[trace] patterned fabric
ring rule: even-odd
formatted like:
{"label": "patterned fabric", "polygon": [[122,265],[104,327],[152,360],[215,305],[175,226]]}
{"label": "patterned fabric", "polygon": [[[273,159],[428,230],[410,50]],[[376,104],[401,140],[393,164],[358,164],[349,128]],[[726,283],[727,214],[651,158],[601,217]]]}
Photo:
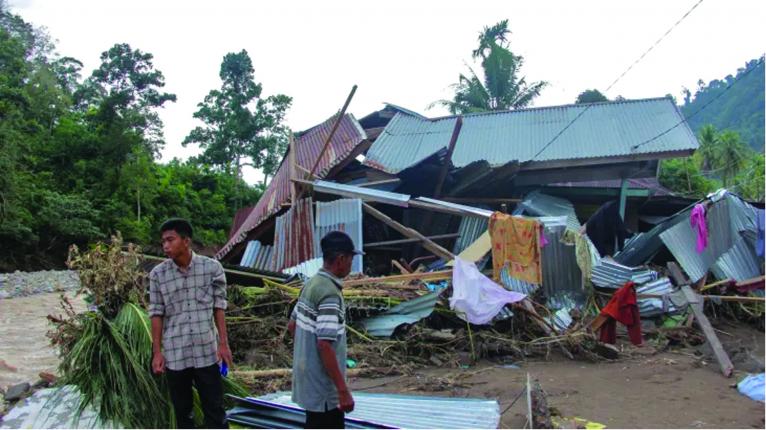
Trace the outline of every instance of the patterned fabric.
{"label": "patterned fabric", "polygon": [[542,276],[539,238],[541,233],[542,225],[537,220],[508,215],[496,211],[490,218],[489,229],[492,241],[492,252],[494,276],[496,280],[500,280],[500,273],[504,266],[508,265],[510,277],[538,285],[542,283]]}
{"label": "patterned fabric", "polygon": [[213,318],[213,309],[227,309],[225,274],[220,263],[210,258],[193,254],[189,267],[184,271],[170,258],[157,266],[150,272],[150,296],[149,317],[163,316],[162,346],[167,368],[171,370],[182,370],[188,368],[203,368],[216,363],[217,341]]}
{"label": "patterned fabric", "polygon": [[328,375],[319,355],[317,344],[317,340],[327,340],[332,344],[341,373],[345,378],[346,349],[345,308],[341,292],[342,282],[330,273],[322,269],[303,287],[297,304],[290,315],[296,324],[294,344],[292,383],[292,400],[308,411],[321,412],[338,407],[339,399],[336,387]]}

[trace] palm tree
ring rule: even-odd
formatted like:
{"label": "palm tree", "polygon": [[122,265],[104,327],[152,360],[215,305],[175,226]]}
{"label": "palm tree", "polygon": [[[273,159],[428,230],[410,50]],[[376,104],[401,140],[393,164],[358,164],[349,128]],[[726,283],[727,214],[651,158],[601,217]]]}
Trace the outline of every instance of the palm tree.
{"label": "palm tree", "polygon": [[744,166],[746,162],[751,155],[737,132],[729,130],[726,130],[719,135],[718,143],[716,153],[716,169],[720,171],[721,178],[725,187],[730,186],[731,181]]}
{"label": "palm tree", "polygon": [[696,154],[699,154],[700,162],[700,166],[703,171],[707,171],[711,170],[716,161],[716,154],[719,141],[719,137],[715,128],[712,124],[708,124],[703,126],[698,135],[698,139],[700,146]]}
{"label": "palm tree", "polygon": [[523,57],[514,54],[510,51],[507,36],[510,33],[506,19],[493,26],[484,28],[478,37],[478,48],[471,53],[474,59],[481,59],[481,64],[483,71],[483,79],[479,77],[475,71],[469,67],[469,75],[460,74],[458,83],[452,86],[455,92],[452,100],[439,100],[431,104],[429,108],[437,104],[445,106],[454,114],[501,110],[517,109],[528,106],[548,83],[544,81],[527,83],[526,78],[517,76],[523,64]]}

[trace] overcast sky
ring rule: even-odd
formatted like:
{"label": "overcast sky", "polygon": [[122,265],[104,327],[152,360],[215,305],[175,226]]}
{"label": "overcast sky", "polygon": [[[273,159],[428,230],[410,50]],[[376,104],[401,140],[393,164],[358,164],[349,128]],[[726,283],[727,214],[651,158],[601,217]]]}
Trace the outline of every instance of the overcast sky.
{"label": "overcast sky", "polygon": [[[196,106],[211,89],[220,87],[218,72],[224,54],[246,48],[253,60],[256,80],[263,84],[264,95],[282,93],[293,97],[293,105],[287,116],[288,125],[298,131],[322,122],[339,109],[354,83],[359,87],[349,109],[358,119],[390,102],[433,116],[446,114],[442,108],[425,109],[434,100],[450,97],[449,87],[466,68],[481,28],[509,18],[511,50],[525,58],[522,74],[530,81],[544,80],[550,83],[533,105],[546,106],[572,103],[581,91],[594,87],[602,91],[699,0],[585,1],[465,1],[388,0],[384,1],[278,1],[40,0],[9,0],[12,9],[30,23],[46,27],[57,43],[58,54],[75,57],[84,63],[85,77],[98,65],[100,53],[120,42],[153,54],[155,67],[165,74],[167,91],[177,94],[178,102],[168,104],[161,114],[165,127],[166,144],[163,161],[195,155],[197,148],[184,148],[179,144],[196,123],[192,116]],[[766,0],[705,0],[608,93],[607,97],[646,98],[681,94],[682,87],[695,88],[697,81],[722,78],[764,52]],[[251,183],[260,176],[250,171],[246,177]]]}

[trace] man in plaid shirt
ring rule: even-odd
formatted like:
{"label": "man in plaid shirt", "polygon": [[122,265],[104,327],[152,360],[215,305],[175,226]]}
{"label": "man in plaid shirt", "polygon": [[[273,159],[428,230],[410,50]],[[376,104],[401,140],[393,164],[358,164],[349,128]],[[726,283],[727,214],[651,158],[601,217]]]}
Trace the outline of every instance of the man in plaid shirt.
{"label": "man in plaid shirt", "polygon": [[166,371],[178,428],[195,428],[192,416],[193,395],[192,383],[199,393],[206,428],[226,428],[221,377],[218,365],[222,360],[231,367],[232,357],[228,344],[224,310],[227,306],[225,273],[219,261],[193,253],[191,249],[192,227],[188,221],[181,219],[170,219],[163,224],[161,228],[163,250],[168,258],[150,272],[150,302],[149,313],[152,325],[153,351],[152,368],[157,375]]}

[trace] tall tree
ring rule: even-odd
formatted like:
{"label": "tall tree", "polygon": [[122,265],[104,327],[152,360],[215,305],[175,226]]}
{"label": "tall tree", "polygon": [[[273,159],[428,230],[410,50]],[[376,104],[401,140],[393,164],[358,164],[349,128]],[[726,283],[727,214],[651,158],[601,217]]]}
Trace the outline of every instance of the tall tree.
{"label": "tall tree", "polygon": [[266,177],[272,175],[276,169],[275,158],[282,156],[285,149],[289,131],[283,123],[285,114],[292,101],[290,97],[280,94],[262,98],[262,84],[255,82],[252,61],[246,50],[224,55],[219,74],[222,84],[220,89],[211,90],[198,107],[194,117],[202,121],[204,125],[193,129],[183,141],[184,146],[194,142],[204,149],[199,161],[216,167],[240,179],[242,167],[247,166],[263,169]]}
{"label": "tall tree", "polygon": [[115,45],[101,54],[101,64],[87,80],[78,94],[78,101],[83,108],[96,110],[91,119],[109,135],[111,144],[110,152],[115,153],[117,157],[116,161],[122,164],[133,149],[132,142],[141,145],[153,156],[157,156],[164,143],[162,128],[163,124],[157,112],[165,103],[176,100],[176,95],[160,91],[165,84],[163,73],[154,69],[152,54],[133,49],[127,44],[123,43]]}
{"label": "tall tree", "polygon": [[717,146],[719,142],[719,138],[718,133],[713,125],[707,124],[702,128],[698,134],[698,141],[700,146],[696,153],[700,159],[700,167],[706,171],[711,170],[716,163],[717,159]]}
{"label": "tall tree", "polygon": [[452,100],[441,100],[434,102],[431,106],[438,104],[445,106],[454,114],[501,110],[517,109],[529,106],[547,84],[545,81],[541,81],[528,83],[525,77],[519,75],[522,66],[524,61],[522,56],[514,54],[510,49],[510,45],[507,36],[510,32],[508,28],[508,20],[504,20],[490,27],[485,27],[479,35],[477,49],[472,52],[473,60],[479,60],[483,71],[483,78],[479,77],[475,71],[469,67],[469,75],[460,74],[458,82],[452,86],[455,93]]}
{"label": "tall tree", "polygon": [[584,104],[591,103],[604,102],[609,101],[608,98],[596,89],[588,89],[579,94],[574,104]]}

